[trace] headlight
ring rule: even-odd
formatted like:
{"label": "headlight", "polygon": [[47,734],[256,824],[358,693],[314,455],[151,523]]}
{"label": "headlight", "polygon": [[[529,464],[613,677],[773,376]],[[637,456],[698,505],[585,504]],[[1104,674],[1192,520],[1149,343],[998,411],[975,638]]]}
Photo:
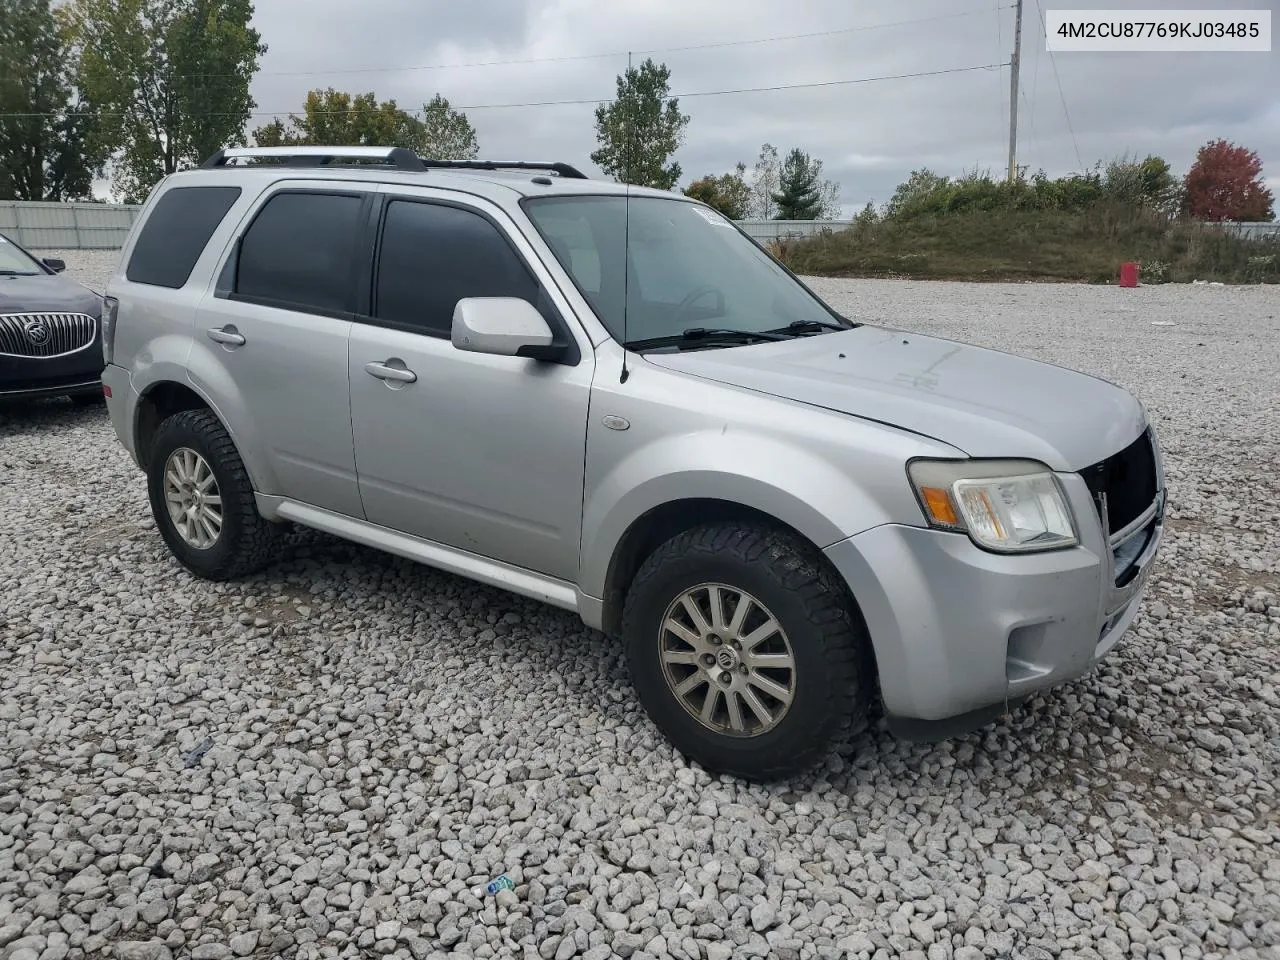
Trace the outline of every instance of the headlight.
{"label": "headlight", "polygon": [[1028,552],[1072,546],[1079,543],[1071,512],[1057,477],[1044,464],[1021,460],[955,461],[913,460],[908,466],[909,475],[931,527],[967,533],[977,545],[997,552]]}

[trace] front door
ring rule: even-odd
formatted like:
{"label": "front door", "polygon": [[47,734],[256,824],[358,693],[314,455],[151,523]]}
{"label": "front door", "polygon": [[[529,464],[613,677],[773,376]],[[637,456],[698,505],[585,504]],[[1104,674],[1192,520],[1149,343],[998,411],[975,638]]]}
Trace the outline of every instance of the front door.
{"label": "front door", "polygon": [[459,351],[449,341],[453,309],[460,298],[479,296],[521,297],[533,303],[567,336],[575,338],[540,262],[499,208],[446,201],[426,190],[413,194],[385,197],[370,315],[353,326],[350,350],[351,407],[359,488],[368,521],[559,579],[574,581],[578,571],[586,431],[593,356],[589,348],[576,350],[572,362],[556,363]]}

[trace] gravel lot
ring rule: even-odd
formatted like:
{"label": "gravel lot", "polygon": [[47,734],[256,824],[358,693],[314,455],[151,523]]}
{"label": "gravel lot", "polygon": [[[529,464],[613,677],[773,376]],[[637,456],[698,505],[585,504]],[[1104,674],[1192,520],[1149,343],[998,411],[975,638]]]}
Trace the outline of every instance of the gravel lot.
{"label": "gravel lot", "polygon": [[[122,453],[103,413],[49,401],[0,410],[0,789],[0,960],[367,956],[794,958],[1278,957],[1280,946],[1280,289],[817,281],[834,305],[859,318],[983,343],[1101,374],[1132,388],[1150,407],[1166,448],[1173,520],[1152,594],[1127,640],[1093,676],[1037,699],[985,732],[933,746],[899,743],[877,728],[848,744],[815,775],[767,788],[711,777],[676,757],[635,705],[619,651],[568,614],[313,533],[296,533],[283,562],[245,584],[213,585],[193,580],[169,558],[149,518],[141,476]],[[66,251],[71,273],[99,288],[115,256]],[[470,888],[505,870],[516,889],[478,898]]]}

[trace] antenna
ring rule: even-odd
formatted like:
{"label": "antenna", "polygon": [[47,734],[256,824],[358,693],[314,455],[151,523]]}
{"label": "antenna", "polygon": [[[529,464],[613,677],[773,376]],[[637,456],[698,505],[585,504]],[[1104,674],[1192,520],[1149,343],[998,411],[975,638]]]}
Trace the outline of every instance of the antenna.
{"label": "antenna", "polygon": [[[629,377],[627,362],[628,347],[627,324],[629,305],[629,273],[630,263],[629,244],[630,240],[629,219],[631,192],[631,159],[634,148],[634,134],[629,100],[624,106],[625,113],[624,122],[623,178],[625,192],[624,211],[624,277],[623,292],[624,296],[622,321],[623,333],[623,355],[619,383],[625,383]],[[631,81],[632,61],[632,53],[628,51],[627,80]]]}

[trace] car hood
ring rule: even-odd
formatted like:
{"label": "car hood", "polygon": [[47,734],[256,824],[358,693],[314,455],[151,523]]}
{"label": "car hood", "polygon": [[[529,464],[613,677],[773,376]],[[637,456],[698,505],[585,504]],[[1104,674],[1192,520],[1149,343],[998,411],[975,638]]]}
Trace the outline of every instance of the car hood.
{"label": "car hood", "polygon": [[847,331],[746,346],[644,355],[647,361],[663,368],[892,425],[947,443],[972,457],[1033,458],[1057,470],[1079,470],[1117,452],[1140,435],[1146,424],[1145,410],[1131,393],[1109,382],[1054,365],[952,341],[878,327],[862,326]]}
{"label": "car hood", "polygon": [[0,314],[38,312],[82,312],[96,317],[100,316],[101,299],[86,287],[59,275],[42,274],[34,276],[0,276]]}

